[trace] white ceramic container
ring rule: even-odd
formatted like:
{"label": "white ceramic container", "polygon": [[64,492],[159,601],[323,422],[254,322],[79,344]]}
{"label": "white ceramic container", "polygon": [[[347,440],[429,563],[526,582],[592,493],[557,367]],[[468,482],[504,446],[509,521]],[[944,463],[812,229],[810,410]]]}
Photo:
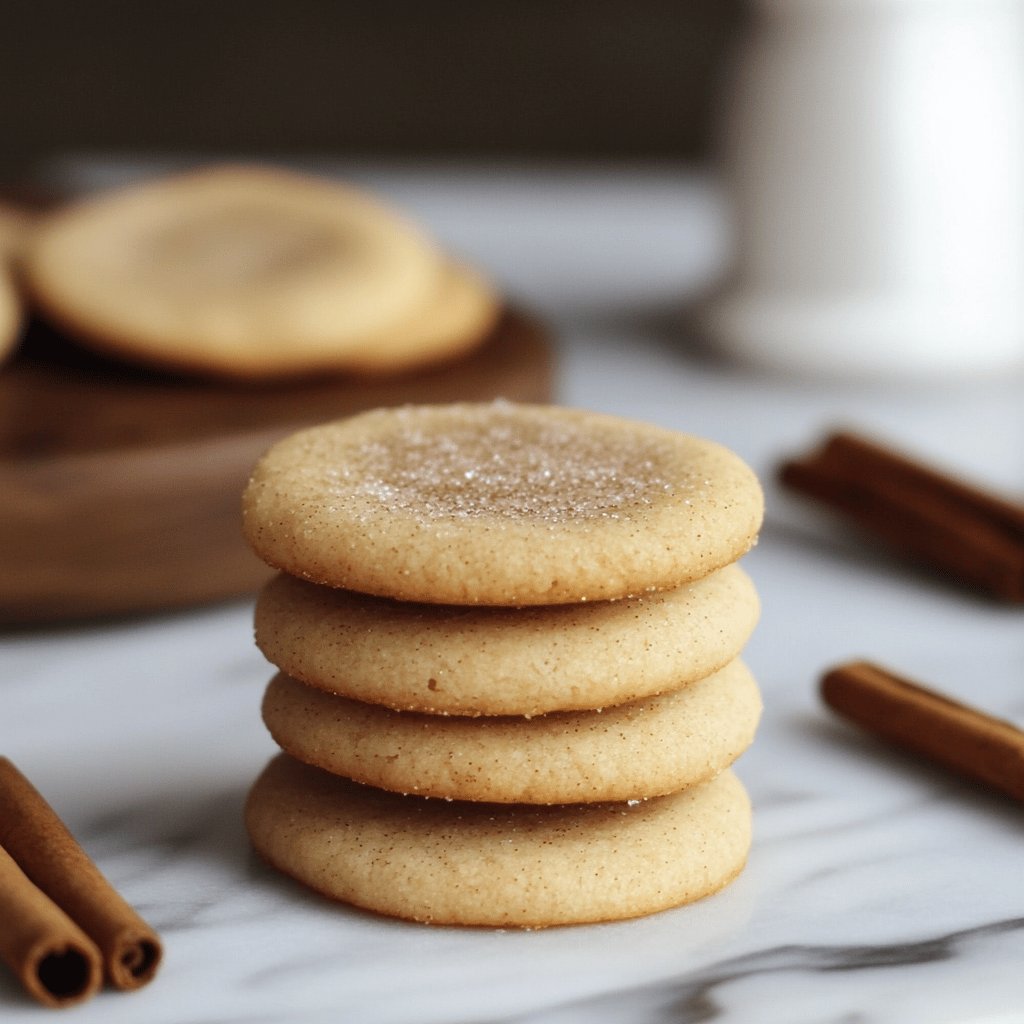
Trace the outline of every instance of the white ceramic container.
{"label": "white ceramic container", "polygon": [[724,163],[735,203],[736,265],[728,285],[704,310],[705,324],[720,350],[748,361],[789,371],[880,377],[943,376],[1004,371],[1024,365],[1024,38],[1019,0],[760,0],[750,37],[739,56],[725,126]]}

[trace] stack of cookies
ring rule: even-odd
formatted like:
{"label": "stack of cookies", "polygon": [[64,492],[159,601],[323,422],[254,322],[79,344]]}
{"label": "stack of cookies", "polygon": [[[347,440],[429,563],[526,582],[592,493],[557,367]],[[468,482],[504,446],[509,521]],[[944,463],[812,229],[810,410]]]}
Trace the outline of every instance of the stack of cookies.
{"label": "stack of cookies", "polygon": [[764,506],[756,477],[734,454],[708,441],[617,418],[561,408],[500,403],[383,409],[298,433],[273,447],[256,468],[244,497],[245,534],[261,558],[282,571],[263,591],[256,610],[256,643],[280,670],[264,696],[263,718],[283,753],[270,763],[250,792],[245,818],[254,847],[270,864],[328,896],[401,918],[439,923],[533,927],[634,917],[698,899],[725,886],[745,864],[751,837],[750,801],[729,767],[753,739],[762,706],[755,682],[738,658],[760,610],[753,585],[735,562],[756,540]]}
{"label": "stack of cookies", "polygon": [[417,227],[361,190],[330,181],[265,167],[219,166],[116,190],[69,205],[42,219],[32,232],[22,256],[24,280],[36,308],[74,340],[109,355],[171,371],[243,380],[264,380],[342,371],[369,374],[395,373],[454,358],[479,345],[497,321],[500,303],[491,285],[472,269],[451,260]]}

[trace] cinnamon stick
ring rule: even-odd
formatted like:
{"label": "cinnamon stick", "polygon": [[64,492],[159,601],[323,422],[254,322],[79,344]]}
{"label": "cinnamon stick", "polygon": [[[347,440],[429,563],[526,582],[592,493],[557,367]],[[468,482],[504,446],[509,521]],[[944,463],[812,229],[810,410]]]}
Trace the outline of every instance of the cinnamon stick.
{"label": "cinnamon stick", "polygon": [[832,462],[840,462],[852,467],[860,467],[863,475],[871,475],[884,466],[884,476],[893,486],[924,496],[930,496],[961,511],[963,515],[983,519],[1008,536],[1024,542],[1024,505],[1013,502],[949,475],[871,440],[846,431],[837,431],[826,440],[824,456]]}
{"label": "cinnamon stick", "polygon": [[97,993],[102,982],[103,968],[99,950],[74,922],[32,883],[7,852],[0,848],[0,957],[13,971],[29,994],[45,1006],[57,1008],[84,1001]]}
{"label": "cinnamon stick", "polygon": [[107,977],[118,989],[134,989],[150,981],[158,968],[162,953],[159,937],[111,886],[47,802],[8,759],[0,757],[0,844],[15,861],[28,878],[79,926],[99,948]]}
{"label": "cinnamon stick", "polygon": [[1024,506],[973,486],[883,446],[848,432],[833,433],[815,453],[782,463],[779,474],[781,483],[836,510],[899,552],[937,570],[956,582],[976,587],[1001,600],[1024,603]]}
{"label": "cinnamon stick", "polygon": [[821,697],[833,710],[876,736],[1024,802],[1024,731],[1010,723],[993,717],[871,663],[860,661],[841,665],[827,672],[821,680]]}

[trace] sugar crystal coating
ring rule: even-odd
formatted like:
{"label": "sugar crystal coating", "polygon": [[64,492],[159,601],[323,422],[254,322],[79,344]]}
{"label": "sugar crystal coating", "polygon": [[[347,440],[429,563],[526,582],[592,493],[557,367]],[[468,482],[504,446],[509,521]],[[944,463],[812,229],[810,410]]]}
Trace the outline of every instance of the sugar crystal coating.
{"label": "sugar crystal coating", "polygon": [[544,522],[615,516],[624,508],[649,506],[657,494],[694,486],[699,481],[668,478],[662,468],[672,452],[666,441],[575,422],[523,416],[507,403],[495,403],[485,414],[450,425],[443,436],[411,419],[407,411],[399,432],[369,439],[347,454],[347,462],[333,474],[335,489],[349,492],[370,502],[431,518],[525,517]]}
{"label": "sugar crystal coating", "polygon": [[301,432],[276,445],[256,468],[244,499],[246,536],[269,564],[310,581],[405,600],[455,604],[526,605],[609,599],[678,586],[736,560],[754,544],[764,505],[756,478],[737,456],[712,442],[648,425],[572,409],[497,402],[378,410]]}

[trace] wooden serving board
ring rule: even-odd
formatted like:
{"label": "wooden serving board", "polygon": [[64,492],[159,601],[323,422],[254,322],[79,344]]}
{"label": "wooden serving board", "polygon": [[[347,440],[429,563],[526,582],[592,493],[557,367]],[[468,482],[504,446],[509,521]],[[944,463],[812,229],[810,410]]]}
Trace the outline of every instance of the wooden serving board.
{"label": "wooden serving board", "polygon": [[297,429],[378,406],[505,398],[522,401],[550,401],[553,375],[550,345],[543,329],[523,315],[509,311],[481,349],[462,360],[425,371],[381,379],[348,377],[255,387],[196,381],[130,368],[83,351],[39,323],[32,326],[15,361],[0,370],[0,623],[29,624],[170,609],[243,595],[254,591],[269,574],[240,537],[240,495],[255,462],[270,444]]}

